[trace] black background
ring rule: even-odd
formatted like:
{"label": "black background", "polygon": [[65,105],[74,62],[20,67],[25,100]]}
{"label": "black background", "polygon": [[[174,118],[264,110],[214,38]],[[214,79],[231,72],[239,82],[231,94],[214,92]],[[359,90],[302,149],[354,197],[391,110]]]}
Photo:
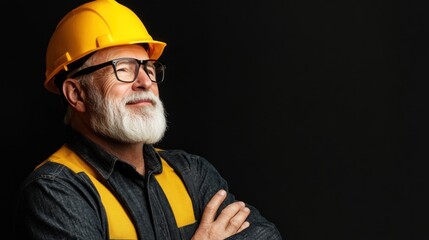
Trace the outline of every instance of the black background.
{"label": "black background", "polygon": [[[203,156],[213,163],[228,181],[237,198],[255,206],[269,219],[277,225],[285,239],[428,239],[427,192],[427,100],[429,26],[427,10],[425,4],[409,1],[324,1],[310,0],[224,1],[162,1],[124,0],[120,2],[134,10],[142,19],[153,38],[168,43],[161,60],[167,64],[167,79],[159,89],[168,113],[169,127],[165,138],[158,146],[165,148],[180,148]],[[43,89],[46,45],[57,23],[69,10],[86,1],[66,0],[10,2],[2,9],[2,116],[3,129],[2,140],[4,190],[2,197],[7,210],[12,208],[16,186],[35,166],[63,143],[62,107],[59,98]],[[3,219],[10,220],[9,213]]]}

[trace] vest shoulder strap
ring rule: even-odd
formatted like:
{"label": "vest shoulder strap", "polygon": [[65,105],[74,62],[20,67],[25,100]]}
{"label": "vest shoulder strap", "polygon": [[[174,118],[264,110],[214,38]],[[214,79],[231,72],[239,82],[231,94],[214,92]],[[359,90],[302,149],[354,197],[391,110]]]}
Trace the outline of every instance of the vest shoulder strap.
{"label": "vest shoulder strap", "polygon": [[193,223],[196,221],[195,219],[192,201],[186,188],[183,182],[173,169],[165,160],[161,158],[162,162],[162,166],[163,170],[161,174],[156,174],[155,177],[158,182],[163,190],[169,202],[169,204],[172,209],[178,227],[182,227]]}
{"label": "vest shoulder strap", "polygon": [[48,158],[48,161],[55,162],[64,165],[76,173],[85,172],[90,178],[97,190],[99,194],[104,207],[105,207],[108,223],[109,233],[110,239],[137,239],[137,235],[133,224],[127,213],[117,199],[103,183],[98,179],[94,170],[76,154],[64,145],[60,149]]}

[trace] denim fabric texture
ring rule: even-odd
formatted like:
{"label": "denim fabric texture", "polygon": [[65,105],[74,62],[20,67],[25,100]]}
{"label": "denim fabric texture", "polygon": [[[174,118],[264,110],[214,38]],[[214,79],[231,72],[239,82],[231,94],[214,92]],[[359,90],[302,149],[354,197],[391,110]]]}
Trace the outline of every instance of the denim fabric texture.
{"label": "denim fabric texture", "polygon": [[[210,162],[199,156],[191,154],[181,150],[168,150],[156,151],[152,145],[145,145],[143,149],[147,173],[144,177],[138,174],[133,167],[105,151],[72,129],[68,129],[66,145],[96,169],[107,182],[111,190],[130,214],[139,239],[150,240],[173,240],[190,239],[197,228],[205,206],[214,194],[222,188],[227,190],[228,194],[219,211],[236,200],[233,194],[228,191],[228,185],[226,181],[213,166]],[[66,167],[56,163],[48,162],[31,173],[22,184],[16,207],[15,224],[14,231],[17,239],[77,239],[88,240],[109,239],[108,226],[105,210],[97,191],[88,176],[84,173],[75,173]],[[167,200],[154,176],[162,171],[160,156],[168,162],[170,166],[174,168],[183,181],[192,200],[196,219],[196,223],[178,228],[172,211]],[[246,205],[252,210],[248,219],[251,227],[227,239],[245,239],[272,240],[282,239],[275,225],[262,216],[258,210],[250,205]]]}

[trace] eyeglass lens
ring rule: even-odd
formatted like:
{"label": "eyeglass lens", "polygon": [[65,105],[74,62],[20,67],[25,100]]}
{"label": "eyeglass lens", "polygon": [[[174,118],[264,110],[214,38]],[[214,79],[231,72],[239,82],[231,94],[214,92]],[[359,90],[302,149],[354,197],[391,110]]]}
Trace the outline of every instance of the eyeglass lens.
{"label": "eyeglass lens", "polygon": [[164,67],[161,63],[154,60],[147,60],[142,63],[136,59],[118,59],[115,64],[116,73],[118,80],[125,82],[131,82],[135,80],[137,76],[139,71],[140,65],[142,65],[145,72],[149,77],[151,81],[156,82],[162,82],[164,77]]}

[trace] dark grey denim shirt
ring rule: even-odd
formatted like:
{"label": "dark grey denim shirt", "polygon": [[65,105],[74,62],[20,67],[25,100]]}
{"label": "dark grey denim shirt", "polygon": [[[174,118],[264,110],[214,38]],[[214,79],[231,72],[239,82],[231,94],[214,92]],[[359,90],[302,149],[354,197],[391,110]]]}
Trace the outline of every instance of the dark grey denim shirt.
{"label": "dark grey denim shirt", "polygon": [[[69,129],[66,142],[67,146],[94,167],[109,184],[119,201],[130,213],[139,239],[150,240],[169,240],[190,239],[195,231],[201,218],[204,208],[213,195],[222,188],[228,191],[228,183],[206,159],[180,150],[164,150],[157,153],[153,146],[147,145],[143,148],[147,173],[144,177],[138,174],[133,167],[105,151],[73,130]],[[87,175],[83,173],[76,174],[65,166],[52,162],[48,162],[31,173],[23,183],[17,200],[15,220],[15,231],[16,239],[75,239],[94,240],[109,239],[107,219],[103,205],[96,189]],[[161,172],[162,168],[159,155],[169,163],[181,177],[191,197],[197,222],[193,224],[178,228],[173,214],[167,200],[153,174]],[[227,239],[255,239],[272,240],[282,239],[275,225],[262,216],[259,211],[250,205],[246,205],[252,210],[248,219],[251,227]],[[221,209],[235,201],[234,195],[228,192],[227,199],[223,202]]]}

